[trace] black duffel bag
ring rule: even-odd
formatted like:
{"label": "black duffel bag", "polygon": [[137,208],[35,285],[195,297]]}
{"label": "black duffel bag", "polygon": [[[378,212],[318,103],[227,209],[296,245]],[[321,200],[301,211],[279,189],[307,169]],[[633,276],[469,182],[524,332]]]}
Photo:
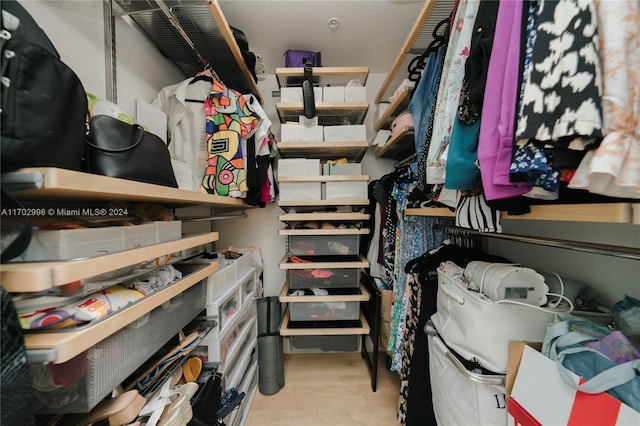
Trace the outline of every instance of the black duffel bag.
{"label": "black duffel bag", "polygon": [[86,131],[87,109],[87,96],[81,82],[73,70],[60,60],[60,56],[47,36],[21,4],[13,0],[1,0],[2,32],[0,36],[2,77],[1,104],[1,163],[2,173],[20,168],[44,166],[77,170],[81,169]]}

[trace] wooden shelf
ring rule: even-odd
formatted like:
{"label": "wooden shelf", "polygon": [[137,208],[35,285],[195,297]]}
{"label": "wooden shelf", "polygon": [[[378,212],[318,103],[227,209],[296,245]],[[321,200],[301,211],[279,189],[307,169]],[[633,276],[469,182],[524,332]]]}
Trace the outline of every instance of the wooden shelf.
{"label": "wooden shelf", "polygon": [[411,208],[405,209],[404,214],[411,216],[418,216],[441,217],[455,217],[456,215],[455,211],[451,211],[449,208],[443,207],[434,207],[432,208]]}
{"label": "wooden shelf", "polygon": [[285,336],[299,336],[322,335],[366,335],[370,333],[370,327],[365,317],[361,311],[360,315],[361,327],[353,328],[288,328],[290,317],[288,308],[283,318],[280,330],[280,335]]}
{"label": "wooden shelf", "polygon": [[314,295],[296,296],[292,296],[288,295],[289,289],[289,280],[287,280],[280,293],[279,298],[281,302],[297,303],[322,302],[346,302],[367,301],[370,299],[370,295],[366,289],[365,289],[363,284],[359,284],[359,294],[343,295],[334,295],[318,296]]}
{"label": "wooden shelf", "polygon": [[284,222],[293,221],[362,221],[370,219],[370,214],[355,212],[348,213],[336,212],[310,212],[308,213],[291,213],[280,215],[279,220]]}
{"label": "wooden shelf", "polygon": [[411,61],[414,57],[423,53],[429,45],[433,39],[432,33],[437,24],[442,20],[451,15],[455,2],[454,0],[426,0],[422,9],[418,15],[414,24],[410,30],[406,39],[378,92],[375,99],[375,103],[383,102],[390,97],[401,83],[406,77],[406,71]]}
{"label": "wooden shelf", "polygon": [[352,181],[350,182],[369,181],[369,176],[367,175],[310,175],[306,176],[279,176],[278,179],[279,182],[333,182]]}
{"label": "wooden shelf", "polygon": [[242,93],[251,93],[262,99],[256,84],[217,0],[195,2],[191,0],[171,0],[170,7],[163,2],[156,0],[147,1],[112,1],[115,16],[128,15],[142,30],[162,53],[178,67],[187,77],[191,77],[202,71],[206,65],[210,65],[226,86]]}
{"label": "wooden shelf", "polygon": [[279,235],[286,236],[315,236],[338,235],[365,235],[370,233],[370,230],[366,228],[359,229],[355,228],[350,228],[342,229],[337,228],[333,229],[279,229]]}
{"label": "wooden shelf", "polygon": [[[312,72],[315,84],[321,87],[330,86],[346,86],[352,80],[359,80],[362,86],[365,86],[369,72],[368,67],[313,67]],[[299,67],[295,68],[276,68],[276,76],[278,81],[279,87],[292,87],[301,86],[301,82],[304,77],[304,68]]]}
{"label": "wooden shelf", "polygon": [[289,255],[286,253],[279,263],[280,269],[306,269],[329,268],[339,269],[356,268],[369,268],[369,261],[362,255],[358,255],[359,260],[338,261],[328,262],[313,262],[295,263],[289,261]]}
{"label": "wooden shelf", "polygon": [[174,297],[180,294],[218,270],[218,262],[213,262],[207,264],[202,268],[188,275],[183,279],[158,292],[147,297],[111,315],[92,326],[88,326],[78,330],[62,332],[30,333],[25,334],[25,346],[27,350],[51,351],[54,355],[53,363],[61,363],[71,359],[140,318]]}
{"label": "wooden shelf", "polygon": [[508,215],[503,211],[501,216],[503,220],[543,220],[560,221],[583,222],[624,223],[632,223],[632,203],[596,203],[592,204],[533,205],[532,204],[530,213],[519,215]]}
{"label": "wooden shelf", "polygon": [[47,200],[117,201],[142,201],[183,205],[190,204],[205,204],[213,207],[236,208],[250,208],[251,206],[241,199],[214,195],[128,180],[56,168],[25,168],[14,172],[2,174],[2,185],[18,199]]}
{"label": "wooden shelf", "polygon": [[9,292],[38,292],[75,281],[92,277],[118,269],[134,265],[182,251],[214,242],[218,240],[218,232],[184,238],[183,239],[91,258],[63,261],[12,263],[3,264],[0,273],[1,284]]}
{"label": "wooden shelf", "polygon": [[351,161],[357,162],[361,160],[369,147],[369,141],[351,141],[331,142],[320,141],[316,142],[277,142],[277,148],[282,158],[294,158],[298,157],[317,158],[324,160],[346,157]]}
{"label": "wooden shelf", "polygon": [[[550,221],[589,222],[614,223],[633,223],[632,212],[633,203],[588,203],[586,204],[565,204],[543,205],[532,205],[530,213],[519,215],[509,215],[505,212],[500,213],[502,220],[527,220]],[[455,217],[455,212],[451,212],[448,208],[413,208],[404,210],[405,215],[422,216],[447,217]]]}
{"label": "wooden shelf", "polygon": [[414,131],[413,127],[406,126],[405,128],[400,131],[395,135],[392,135],[388,141],[383,146],[379,147],[375,150],[374,155],[377,157],[389,158],[399,160],[407,158],[415,153]]}
{"label": "wooden shelf", "polygon": [[376,122],[374,127],[376,131],[383,129],[389,129],[390,125],[395,117],[396,116],[408,108],[410,101],[410,91],[407,87],[403,87],[399,94],[395,97],[385,111]]}
{"label": "wooden shelf", "polygon": [[[364,120],[369,107],[369,102],[316,102],[316,112],[319,125],[349,125],[362,124]],[[277,102],[276,107],[281,123],[292,122],[298,123],[300,116],[304,114],[303,103],[289,103]]]}
{"label": "wooden shelf", "polygon": [[329,200],[278,200],[278,207],[326,207],[349,206],[357,205],[360,206],[364,206],[369,205],[369,199],[333,199]]}

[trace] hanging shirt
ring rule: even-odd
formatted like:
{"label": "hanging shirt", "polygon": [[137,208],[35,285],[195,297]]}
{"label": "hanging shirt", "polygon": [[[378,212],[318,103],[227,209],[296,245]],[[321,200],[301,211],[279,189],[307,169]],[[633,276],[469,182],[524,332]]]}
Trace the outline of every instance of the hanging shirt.
{"label": "hanging shirt", "polygon": [[207,154],[207,164],[202,182],[202,190],[207,193],[238,198],[245,196],[247,189],[244,152],[242,146],[243,142],[254,133],[259,123],[259,118],[247,104],[247,99],[238,92],[225,86],[219,81],[214,79],[210,94],[205,103]]}
{"label": "hanging shirt", "polygon": [[163,88],[152,102],[152,105],[163,111],[168,117],[167,127],[169,139],[168,148],[172,157],[172,161],[183,163],[190,176],[183,180],[176,176],[180,189],[198,191],[206,162],[205,120],[204,109],[204,102],[210,93],[212,82],[204,80],[193,81],[192,77],[175,84]]}
{"label": "hanging shirt", "polygon": [[640,119],[640,31],[640,3],[634,0],[612,2],[604,1],[596,1],[596,9],[600,42],[600,61],[603,67],[603,97],[602,101],[604,130],[605,136],[598,148],[586,154],[569,185],[573,189],[587,189],[592,192],[610,196],[629,198],[640,198]]}
{"label": "hanging shirt", "polygon": [[466,62],[469,52],[474,23],[480,2],[476,0],[460,0],[445,57],[442,74],[443,83],[439,86],[435,111],[433,134],[429,149],[427,160],[427,183],[431,184],[438,183],[444,183],[447,151],[455,117],[457,113],[461,88],[464,76]]}

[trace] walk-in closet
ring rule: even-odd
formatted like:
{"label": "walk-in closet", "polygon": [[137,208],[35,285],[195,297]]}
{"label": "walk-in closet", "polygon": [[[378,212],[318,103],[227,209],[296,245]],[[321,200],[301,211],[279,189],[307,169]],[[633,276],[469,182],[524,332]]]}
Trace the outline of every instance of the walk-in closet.
{"label": "walk-in closet", "polygon": [[635,0],[2,0],[2,11],[0,292],[1,296],[0,424],[10,426],[166,425],[171,426],[294,426],[640,425],[640,6]]}

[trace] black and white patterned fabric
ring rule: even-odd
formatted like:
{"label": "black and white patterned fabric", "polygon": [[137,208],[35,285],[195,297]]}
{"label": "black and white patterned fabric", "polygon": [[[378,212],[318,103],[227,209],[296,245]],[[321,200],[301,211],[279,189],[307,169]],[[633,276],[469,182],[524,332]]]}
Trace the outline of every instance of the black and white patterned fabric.
{"label": "black and white patterned fabric", "polygon": [[516,139],[520,145],[532,140],[555,146],[560,146],[583,151],[593,142],[593,138],[602,138],[602,110],[601,106],[602,78],[598,56],[598,36],[594,1],[563,0],[555,1],[539,1],[536,32],[531,55],[531,68],[522,93],[522,101],[517,119]]}

